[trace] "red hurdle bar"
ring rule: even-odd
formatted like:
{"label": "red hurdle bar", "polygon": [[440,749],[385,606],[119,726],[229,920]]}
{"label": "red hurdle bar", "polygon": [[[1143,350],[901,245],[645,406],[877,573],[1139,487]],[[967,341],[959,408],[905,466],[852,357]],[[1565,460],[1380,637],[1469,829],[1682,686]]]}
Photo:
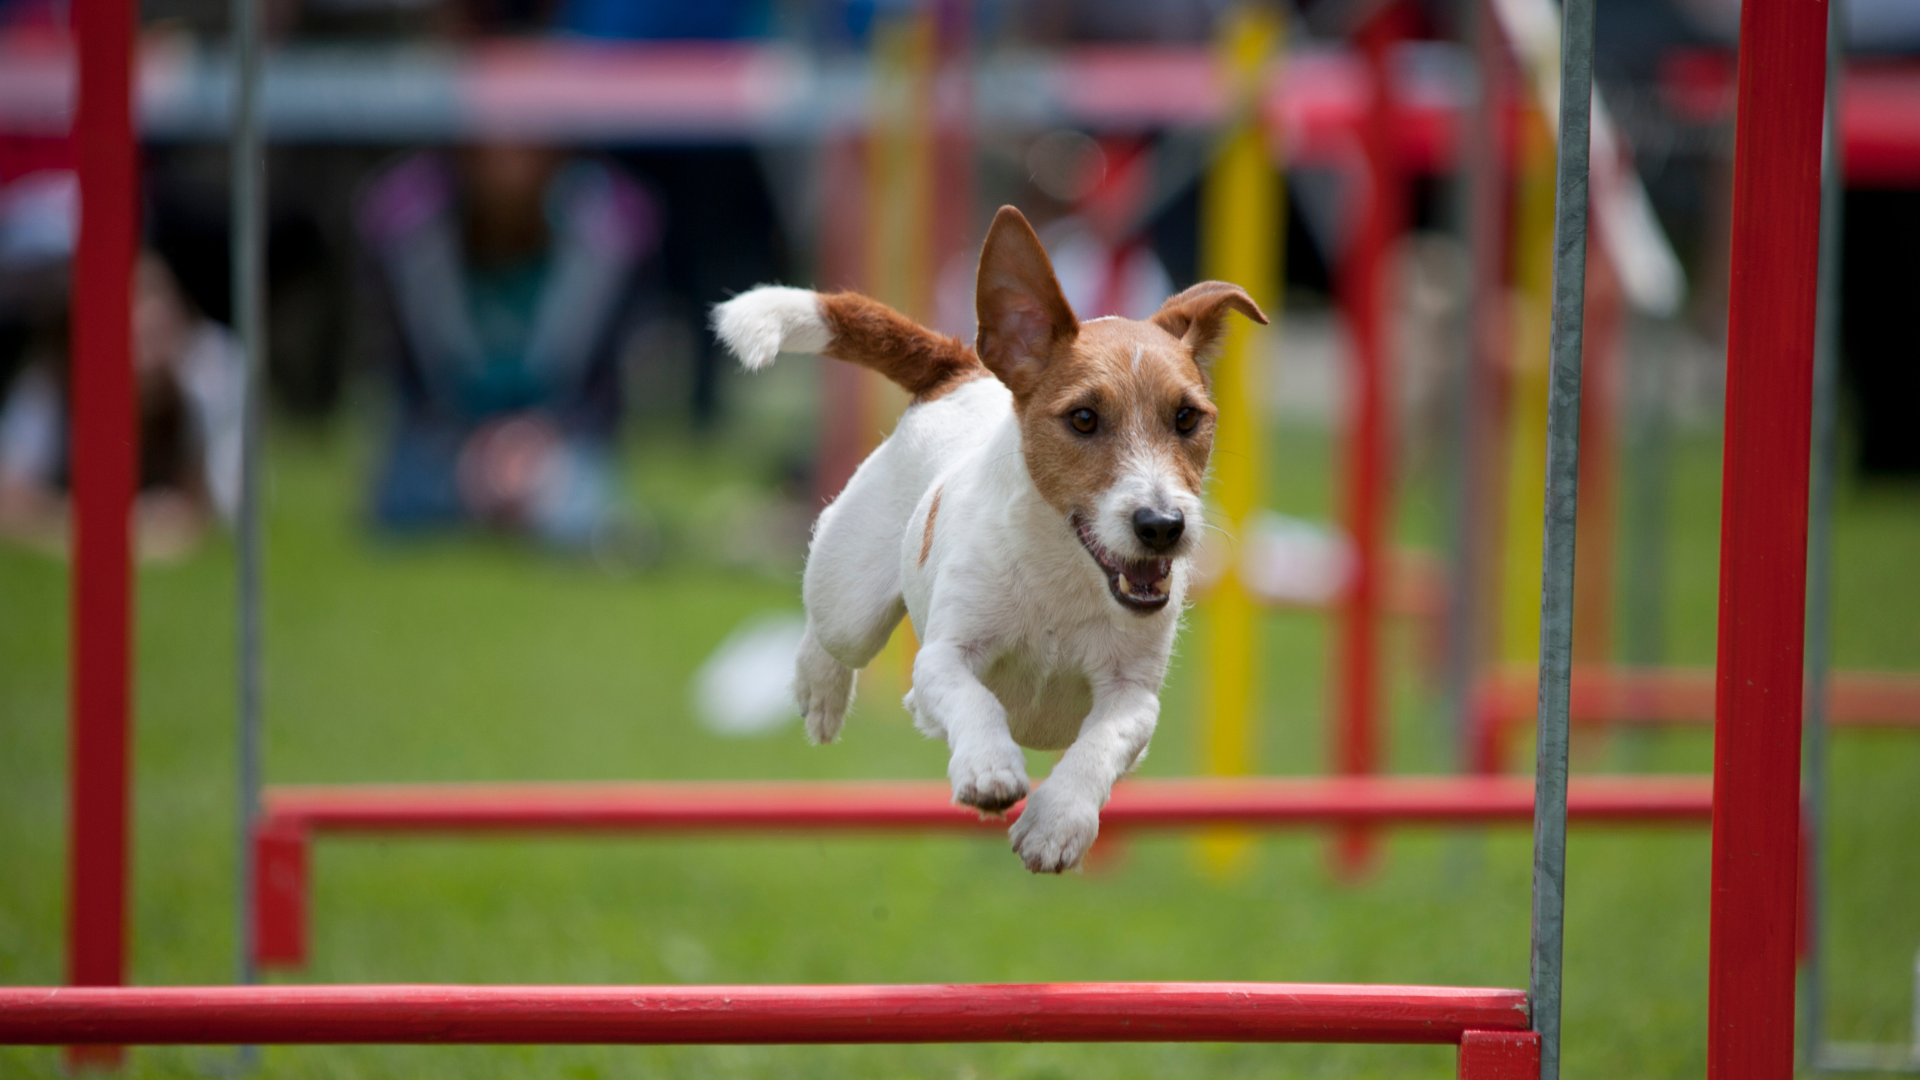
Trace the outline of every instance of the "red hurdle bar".
{"label": "red hurdle bar", "polygon": [[[1377,773],[1382,752],[1381,615],[1392,502],[1392,424],[1390,376],[1390,255],[1406,223],[1409,188],[1398,145],[1399,112],[1392,87],[1394,49],[1410,33],[1414,12],[1405,2],[1380,4],[1355,34],[1368,76],[1367,107],[1358,125],[1359,172],[1349,232],[1353,238],[1339,273],[1340,302],[1352,342],[1351,390],[1343,423],[1342,518],[1352,545],[1352,573],[1337,608],[1328,731],[1329,771],[1351,777]],[[1344,877],[1357,878],[1370,868],[1378,843],[1369,831],[1352,826],[1340,831],[1332,850],[1334,866]]]}
{"label": "red hurdle bar", "polygon": [[[1006,819],[984,819],[971,809],[954,806],[943,781],[827,782],[637,782],[633,783],[355,785],[270,788],[255,835],[256,961],[282,969],[305,964],[308,953],[310,843],[316,832],[336,835],[570,833],[666,834],[688,832],[785,833],[937,831],[1001,836],[1019,808]],[[1105,834],[1218,826],[1275,827],[1378,825],[1468,826],[1530,823],[1534,806],[1531,780],[1501,777],[1137,779],[1121,783],[1101,817]],[[1703,777],[1579,777],[1570,784],[1569,818],[1583,824],[1705,826],[1712,818],[1711,781]]]}
{"label": "red hurdle bar", "polygon": [[[1717,680],[1711,668],[1613,666],[1596,664],[1576,666],[1572,675],[1571,720],[1574,724],[1647,726],[1712,724]],[[1854,670],[1834,672],[1830,678],[1827,715],[1830,726],[1877,729],[1920,729],[1920,673]],[[1511,746],[1520,729],[1534,721],[1537,698],[1536,672],[1531,668],[1515,668],[1487,676],[1475,689],[1476,763],[1481,772],[1498,772],[1510,757]]]}
{"label": "red hurdle bar", "polygon": [[[576,832],[581,831],[659,832],[700,831],[786,832],[935,830],[1000,833],[1021,813],[1017,806],[1004,819],[982,818],[975,810],[953,805],[945,781],[759,782],[664,781],[620,783],[355,785],[270,787],[263,798],[262,833]],[[1505,777],[1133,779],[1118,786],[1102,815],[1103,831],[1186,829],[1209,826],[1302,826],[1359,823],[1448,825],[1525,824],[1533,813],[1531,780]],[[1583,777],[1571,782],[1569,815],[1588,823],[1705,823],[1711,817],[1711,784],[1707,778],[1674,777]]]}
{"label": "red hurdle bar", "polygon": [[1529,1022],[1525,994],[1519,990],[1419,986],[1177,982],[943,985],[697,986],[692,987],[363,985],[118,988],[0,987],[0,1044],[886,1044],[986,1042],[1245,1042],[1458,1044],[1469,1032],[1522,1032]]}

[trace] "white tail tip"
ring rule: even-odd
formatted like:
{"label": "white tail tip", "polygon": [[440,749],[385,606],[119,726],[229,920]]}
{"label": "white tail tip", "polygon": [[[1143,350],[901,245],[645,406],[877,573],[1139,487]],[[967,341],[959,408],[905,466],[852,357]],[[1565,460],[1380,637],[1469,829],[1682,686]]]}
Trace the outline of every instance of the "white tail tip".
{"label": "white tail tip", "polygon": [[713,307],[711,322],[716,334],[747,370],[758,370],[770,364],[780,351],[816,353],[825,348],[832,337],[821,315],[819,295],[810,290],[779,286],[759,286]]}

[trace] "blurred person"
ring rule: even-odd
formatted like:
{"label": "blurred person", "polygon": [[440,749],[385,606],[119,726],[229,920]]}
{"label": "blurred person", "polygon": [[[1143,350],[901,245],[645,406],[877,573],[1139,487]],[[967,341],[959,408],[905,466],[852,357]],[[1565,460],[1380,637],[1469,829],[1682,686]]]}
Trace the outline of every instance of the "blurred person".
{"label": "blurred person", "polygon": [[[695,433],[711,433],[722,418],[726,362],[703,314],[710,306],[756,284],[789,276],[789,228],[793,223],[793,200],[776,200],[776,190],[799,191],[802,180],[765,149],[740,142],[703,141],[697,144],[629,147],[616,153],[618,163],[644,179],[662,206],[657,279],[660,295],[650,314],[667,333],[695,338],[699,345],[690,353],[690,402],[669,404],[676,415],[690,418]],[[667,43],[662,50],[721,62],[749,41],[766,38],[799,14],[767,0],[711,0],[699,4],[668,0],[551,0],[552,29],[557,37],[587,50],[622,55],[621,43]],[[649,49],[624,53],[645,65]]]}
{"label": "blurred person", "polygon": [[[194,308],[166,263],[150,250],[143,250],[136,265],[132,332],[139,420],[139,492],[136,505],[137,537],[141,557],[166,560],[192,551],[216,517],[231,520],[238,503],[244,360],[231,333]],[[22,367],[12,381],[0,412],[0,535],[54,553],[65,551],[68,528],[69,440],[68,420],[69,380],[66,284],[78,190],[71,172],[39,172],[20,179],[0,193],[0,300],[29,326]]]}
{"label": "blurred person", "polygon": [[398,397],[398,420],[374,486],[372,512],[377,525],[394,532],[475,524],[520,533],[560,548],[601,551],[631,534],[631,516],[620,500],[613,458],[620,404],[618,355],[639,268],[657,246],[660,224],[652,200],[638,185],[607,163],[533,146],[492,144],[407,158],[373,180],[360,201],[359,230],[374,267],[376,317],[385,328],[386,359]]}
{"label": "blurred person", "polygon": [[711,0],[692,4],[677,0],[558,0],[556,24],[566,32],[594,38],[664,40],[718,40],[760,36],[766,34],[771,14],[767,0]]}

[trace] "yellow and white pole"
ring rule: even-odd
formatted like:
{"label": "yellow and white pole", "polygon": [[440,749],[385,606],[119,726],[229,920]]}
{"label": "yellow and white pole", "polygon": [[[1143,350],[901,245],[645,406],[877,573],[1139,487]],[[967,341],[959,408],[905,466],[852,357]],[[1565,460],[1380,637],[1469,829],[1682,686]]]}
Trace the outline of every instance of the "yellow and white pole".
{"label": "yellow and white pole", "polygon": [[[872,44],[872,87],[869,99],[870,132],[867,144],[868,212],[866,279],[870,295],[925,323],[933,317],[935,205],[935,156],[938,126],[935,111],[935,87],[939,58],[933,7],[923,4],[897,18],[875,25]],[[886,687],[888,695],[898,697],[910,684],[917,642],[911,623],[904,619],[882,653],[868,669],[883,680],[898,672],[899,687]],[[878,426],[866,435],[874,446],[907,406],[906,393],[877,374],[863,371]]]}
{"label": "yellow and white pole", "polygon": [[1514,330],[1508,400],[1506,479],[1499,638],[1501,663],[1511,667],[1532,667],[1538,662],[1541,566],[1543,536],[1548,380],[1548,343],[1551,305],[1555,156],[1554,140],[1540,112],[1529,108],[1520,119],[1514,243]]}
{"label": "yellow and white pole", "polygon": [[[1262,496],[1263,433],[1259,375],[1274,328],[1230,319],[1224,346],[1212,370],[1212,395],[1220,416],[1212,459],[1214,500],[1221,518],[1216,540],[1230,547],[1222,575],[1197,609],[1204,656],[1201,708],[1203,772],[1218,776],[1247,775],[1253,768],[1257,730],[1259,610],[1242,585],[1238,564],[1240,549]],[[1266,6],[1238,9],[1224,21],[1219,57],[1234,103],[1230,124],[1200,192],[1202,277],[1239,283],[1277,322],[1280,312],[1284,214],[1283,180],[1263,122],[1261,101],[1284,41],[1284,23]],[[1244,832],[1213,832],[1202,837],[1202,856],[1209,869],[1225,873],[1244,863],[1250,844]]]}

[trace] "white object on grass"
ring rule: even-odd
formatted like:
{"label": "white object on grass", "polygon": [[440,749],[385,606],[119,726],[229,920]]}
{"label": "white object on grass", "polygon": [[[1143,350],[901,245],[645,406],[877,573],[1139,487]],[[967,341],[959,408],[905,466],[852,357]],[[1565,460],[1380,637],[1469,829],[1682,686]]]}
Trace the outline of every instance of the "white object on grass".
{"label": "white object on grass", "polygon": [[782,612],[755,616],[745,621],[724,639],[693,676],[692,693],[696,714],[704,728],[716,734],[732,737],[751,736],[770,732],[798,716],[789,688],[806,621],[802,614]]}
{"label": "white object on grass", "polygon": [[1271,511],[1259,511],[1249,523],[1240,570],[1244,585],[1253,593],[1271,602],[1321,607],[1336,601],[1348,584],[1352,572],[1353,554],[1345,534],[1324,524],[1291,517]]}

